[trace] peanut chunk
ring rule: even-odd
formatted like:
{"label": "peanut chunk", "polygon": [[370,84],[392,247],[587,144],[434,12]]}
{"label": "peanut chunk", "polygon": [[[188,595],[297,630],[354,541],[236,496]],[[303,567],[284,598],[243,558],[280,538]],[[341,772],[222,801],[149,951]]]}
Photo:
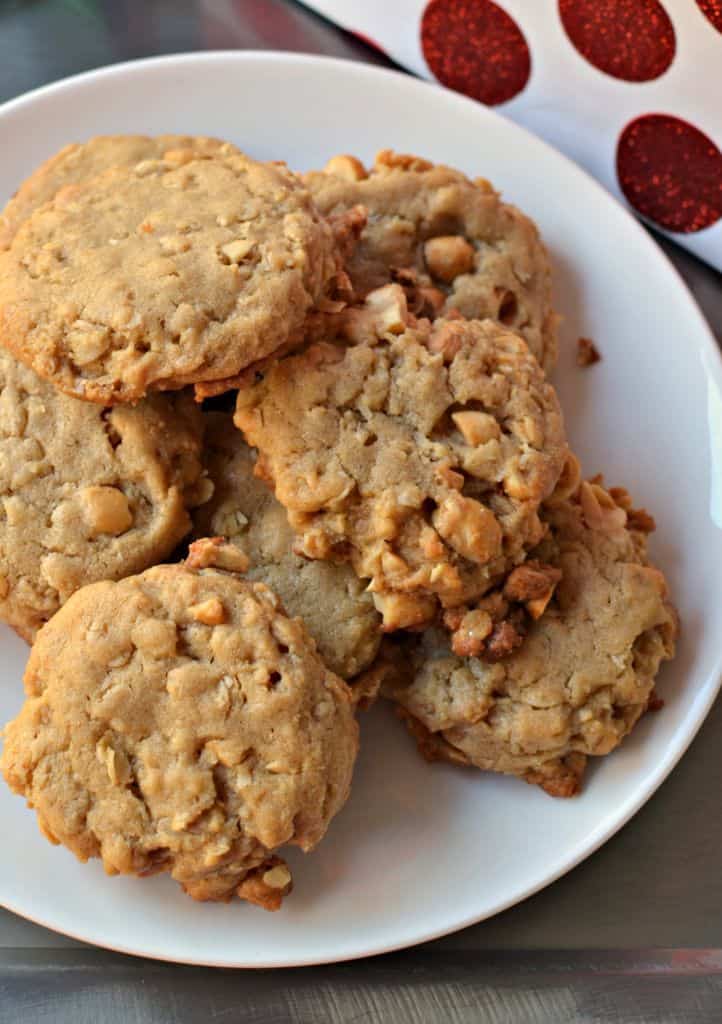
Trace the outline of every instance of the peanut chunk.
{"label": "peanut chunk", "polygon": [[578,459],[572,452],[568,451],[564,467],[554,490],[545,503],[552,506],[560,504],[575,494],[579,486],[581,478],[581,467]]}
{"label": "peanut chunk", "polygon": [[192,618],[201,623],[212,626],[221,624],[225,621],[226,617],[224,606],[219,598],[213,596],[199,603],[189,607],[188,611]]}
{"label": "peanut chunk", "polygon": [[450,285],[457,276],[472,271],[474,264],[474,249],[468,241],[461,236],[438,236],[428,240],[424,246],[424,257],[430,273],[436,278]]}
{"label": "peanut chunk", "polygon": [[133,517],[126,494],[114,487],[97,485],[84,488],[79,495],[84,518],[88,526],[91,538],[106,534],[117,536],[128,530],[133,525]]}
{"label": "peanut chunk", "polygon": [[617,505],[612,497],[603,487],[596,483],[585,481],[580,486],[580,501],[585,521],[590,529],[605,532],[611,532],[624,528],[627,522],[627,514],[625,510]]}
{"label": "peanut chunk", "polygon": [[494,623],[489,613],[477,608],[463,615],[453,631],[451,643],[453,652],[462,657],[478,656],[482,652],[485,642],[492,632],[494,627]]}
{"label": "peanut chunk", "polygon": [[451,417],[454,423],[468,444],[476,446],[483,444],[493,439],[499,439],[501,435],[498,423],[491,415],[478,411],[468,411],[454,412]]}
{"label": "peanut chunk", "polygon": [[429,597],[385,592],[386,593],[373,593],[374,604],[382,617],[382,631],[388,632],[406,628],[413,628],[428,624],[433,620],[436,606],[433,598]]}
{"label": "peanut chunk", "polygon": [[509,600],[523,603],[531,616],[535,620],[541,617],[552,597],[557,584],[562,578],[561,570],[553,566],[534,560],[530,560],[525,564],[514,569],[507,578],[503,591],[503,596]]}
{"label": "peanut chunk", "polygon": [[365,307],[369,312],[379,333],[402,334],[408,322],[408,309],[405,295],[400,285],[390,284],[376,289],[368,294],[365,301]]}
{"label": "peanut chunk", "polygon": [[433,524],[439,533],[455,551],[472,561],[482,564],[488,562],[501,552],[502,534],[500,525],[492,512],[473,499],[465,497],[458,493],[452,493],[443,502],[434,512],[432,518]]}
{"label": "peanut chunk", "polygon": [[463,332],[452,319],[450,322],[447,316],[444,322],[435,327],[426,344],[430,352],[441,354],[445,363],[450,363],[459,351],[463,341]]}
{"label": "peanut chunk", "polygon": [[365,168],[361,161],[353,155],[343,154],[331,158],[326,164],[324,168],[324,173],[340,177],[349,181],[357,181],[365,179],[368,176]]}
{"label": "peanut chunk", "polygon": [[490,661],[499,661],[509,656],[517,648],[521,645],[524,639],[524,633],[518,625],[509,621],[503,621],[496,626],[488,640],[484,652],[484,659]]}
{"label": "peanut chunk", "polygon": [[277,857],[271,857],[268,861],[248,873],[236,890],[237,894],[240,898],[269,911],[276,911],[280,909],[284,897],[289,894],[292,888],[292,878],[289,870],[283,861]]}
{"label": "peanut chunk", "polygon": [[221,251],[228,259],[232,263],[240,263],[250,255],[255,247],[255,242],[244,239],[237,239],[222,246]]}
{"label": "peanut chunk", "polygon": [[233,544],[229,543],[222,537],[204,538],[194,542],[190,545],[186,565],[192,569],[201,569],[209,567],[215,567],[235,572],[244,572],[248,569],[249,563],[248,556],[239,548]]}

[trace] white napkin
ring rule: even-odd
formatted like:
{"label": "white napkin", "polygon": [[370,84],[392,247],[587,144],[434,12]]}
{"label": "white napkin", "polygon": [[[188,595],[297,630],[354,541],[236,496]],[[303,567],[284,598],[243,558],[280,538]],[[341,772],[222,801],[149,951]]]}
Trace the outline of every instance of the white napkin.
{"label": "white napkin", "polygon": [[312,0],[308,6],[377,46],[405,68],[494,105],[500,113],[525,126],[582,165],[610,191],[666,235],[722,271],[722,0],[499,0],[351,0]]}

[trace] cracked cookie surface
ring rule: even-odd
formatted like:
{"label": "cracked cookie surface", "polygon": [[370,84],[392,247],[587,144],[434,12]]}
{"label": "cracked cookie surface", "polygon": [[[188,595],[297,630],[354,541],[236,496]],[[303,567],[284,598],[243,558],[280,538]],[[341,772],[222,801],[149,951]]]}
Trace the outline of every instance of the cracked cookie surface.
{"label": "cracked cookie surface", "polygon": [[386,631],[430,622],[439,608],[457,607],[478,597],[540,541],[543,531],[537,508],[555,487],[567,456],[563,425],[557,397],[522,338],[492,321],[418,320],[409,316],[403,291],[394,284],[369,293],[363,308],[344,311],[336,325],[347,339],[310,344],[305,351],[280,359],[266,369],[248,373],[238,392],[235,421],[260,454],[256,469],[271,482],[299,538],[298,550],[308,557],[327,559],[349,558],[359,577],[369,580]]}
{"label": "cracked cookie surface", "polygon": [[144,569],[167,556],[191,527],[187,507],[196,503],[209,487],[201,478],[201,417],[190,395],[154,395],[136,405],[105,409],[60,394],[5,351],[0,349],[0,616],[31,643],[37,630],[80,586],[102,579],[115,579]]}
{"label": "cracked cookie surface", "polygon": [[394,279],[406,285],[413,311],[436,317],[456,308],[466,318],[493,318],[520,332],[547,372],[555,365],[557,353],[557,317],[551,307],[551,278],[549,260],[534,223],[515,207],[503,202],[486,179],[471,180],[457,170],[386,150],[379,153],[374,164],[368,172],[357,158],[343,155],[332,158],[323,172],[311,172],[303,176],[321,212],[332,217],[360,205],[367,210],[368,222],[347,267],[359,298]]}
{"label": "cracked cookie surface", "polygon": [[284,166],[258,163],[238,152],[223,152],[185,160],[144,160],[130,167],[112,168],[92,179],[64,187],[21,225],[8,250],[0,254],[0,342],[58,388],[79,398],[106,404],[135,401],[151,390],[176,389],[191,383],[227,378],[290,341],[337,272],[339,256],[331,227],[317,212],[306,189]]}
{"label": "cracked cookie surface", "polygon": [[302,624],[287,617],[271,590],[213,565],[233,566],[240,555],[197,542],[186,564],[159,566],[119,582],[94,584],[75,594],[38,636],[25,673],[27,699],[18,717],[6,727],[1,769],[9,785],[34,808],[45,836],[68,847],[81,861],[100,856],[107,872],[138,875],[168,872],[194,899],[227,900],[235,894],[275,910],[290,887],[290,871],[272,851],[289,842],[309,851],[321,840],[331,819],[347,799],[357,747],[357,728],[347,686],[324,666]]}
{"label": "cracked cookie surface", "polygon": [[223,413],[205,413],[204,451],[205,465],[214,489],[211,499],[194,511],[194,529],[197,536],[221,535],[242,548],[251,562],[245,577],[267,584],[280,598],[287,612],[302,619],[317,644],[321,656],[330,669],[346,679],[354,676],[370,664],[378,649],[380,638],[380,619],[371,596],[348,564],[337,565],[301,557],[293,552],[295,535],[288,523],[285,509],[275,498],[269,487],[252,474],[256,455],[233,424],[231,416]]}
{"label": "cracked cookie surface", "polygon": [[475,657],[455,657],[442,633],[430,631],[409,652],[411,671],[392,674],[384,685],[384,694],[398,704],[424,756],[518,776],[556,796],[570,796],[578,792],[587,757],[609,754],[631,730],[653,699],[655,678],[663,660],[673,657],[678,618],[667,598],[666,582],[661,572],[649,564],[646,554],[646,534],[654,525],[648,514],[632,509],[628,494],[622,489],[607,491],[597,483],[584,482],[576,495],[542,510],[550,532],[534,554],[562,572],[546,611],[531,627],[522,646],[496,665]]}
{"label": "cracked cookie surface", "polygon": [[182,163],[190,153],[197,155],[236,151],[232,145],[210,137],[166,134],[160,136],[126,135],[97,136],[82,144],[74,143],[65,146],[36,169],[22,184],[0,215],[0,251],[8,247],[20,226],[39,206],[53,198],[59,190],[67,185],[90,179],[112,167],[136,165],[139,161],[165,158],[172,162]]}

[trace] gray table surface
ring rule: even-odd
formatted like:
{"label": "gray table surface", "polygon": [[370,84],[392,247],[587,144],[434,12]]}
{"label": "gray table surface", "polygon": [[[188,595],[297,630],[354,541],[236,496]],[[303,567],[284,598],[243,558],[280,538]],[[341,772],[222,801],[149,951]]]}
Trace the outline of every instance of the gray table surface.
{"label": "gray table surface", "polygon": [[[577,869],[530,900],[489,921],[408,952],[355,964],[288,972],[214,972],[156,964],[95,950],[0,910],[0,1022],[145,1022],[190,1020],[317,1021],[325,1019],[419,1021],[610,1021],[722,1021],[722,817],[718,811],[722,784],[722,707],[719,703],[671,777],[625,829]],[[381,55],[288,0],[36,0],[32,2],[0,1],[0,101],[78,71],[136,57],[206,48],[272,48],[327,54],[386,65]],[[717,335],[722,340],[722,277],[675,246],[660,242],[696,296]]]}

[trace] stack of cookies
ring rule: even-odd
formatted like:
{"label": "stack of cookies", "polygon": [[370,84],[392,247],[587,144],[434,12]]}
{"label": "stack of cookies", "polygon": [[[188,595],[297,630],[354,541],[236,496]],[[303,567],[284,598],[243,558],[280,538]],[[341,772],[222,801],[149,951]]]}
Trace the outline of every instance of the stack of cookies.
{"label": "stack of cookies", "polygon": [[663,575],[648,563],[645,541],[655,522],[621,489],[582,479],[548,373],[555,366],[557,318],[550,304],[550,265],[534,224],[483,181],[414,157],[382,151],[369,171],[353,156],[334,157],[323,171],[297,177],[281,163],[256,163],[229,144],[208,138],[117,136],[66,147],[24,182],[0,218],[0,616],[33,645],[25,677],[26,705],[6,730],[2,766],[6,782],[35,808],[42,831],[84,860],[98,855],[109,873],[146,875],[166,870],[196,899],[242,898],[274,910],[291,889],[291,874],[276,850],[289,843],[313,849],[348,796],[358,744],[356,710],[383,695],[405,721],[424,757],[518,776],[559,797],[577,793],[588,756],[610,753],[656,700],[653,683],[661,662],[673,654],[677,625]]}

